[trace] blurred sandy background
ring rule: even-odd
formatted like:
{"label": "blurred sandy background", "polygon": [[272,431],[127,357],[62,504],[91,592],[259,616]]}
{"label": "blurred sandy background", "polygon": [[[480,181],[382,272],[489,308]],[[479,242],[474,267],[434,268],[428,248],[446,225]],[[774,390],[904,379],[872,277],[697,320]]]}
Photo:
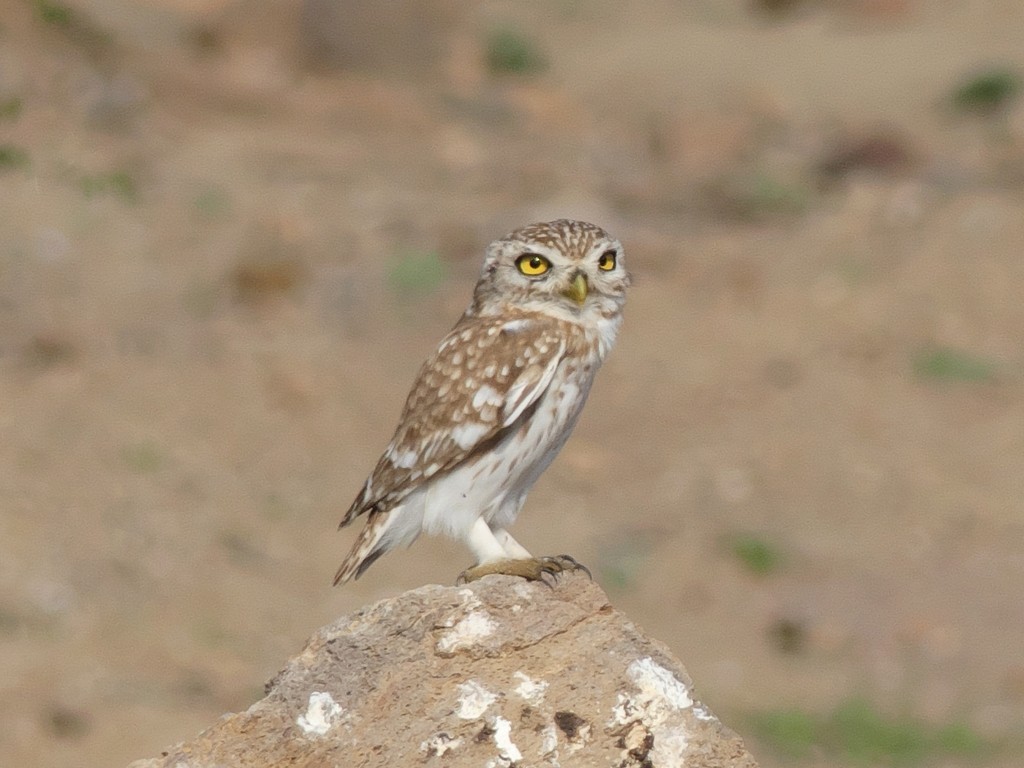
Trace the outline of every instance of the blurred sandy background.
{"label": "blurred sandy background", "polygon": [[457,545],[430,539],[380,560],[358,583],[334,591],[329,580],[354,535],[334,528],[388,439],[416,369],[467,303],[485,243],[520,223],[564,215],[593,219],[623,239],[636,278],[620,343],[600,376],[576,435],[534,490],[514,533],[533,552],[571,552],[590,566],[617,605],[682,657],[709,706],[744,735],[763,765],[1019,765],[1024,728],[1024,214],[1024,5],[1014,0],[845,0],[620,2],[404,0],[395,4],[285,0],[0,0],[0,766],[117,766],[191,736],[225,711],[244,709],[315,628],[370,601],[430,582],[451,583],[469,558]]}

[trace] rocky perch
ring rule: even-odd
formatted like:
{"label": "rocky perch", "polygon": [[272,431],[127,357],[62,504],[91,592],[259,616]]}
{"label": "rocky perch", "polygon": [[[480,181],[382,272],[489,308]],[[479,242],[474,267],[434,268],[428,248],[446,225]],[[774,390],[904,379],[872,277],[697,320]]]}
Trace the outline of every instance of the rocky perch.
{"label": "rocky perch", "polygon": [[226,715],[193,740],[170,748],[161,757],[133,762],[130,768],[186,768],[242,766],[444,766],[448,768],[518,766],[599,766],[669,768],[676,766],[757,766],[740,739],[695,698],[688,673],[664,645],[650,639],[611,605],[602,590],[585,576],[578,574],[561,578],[553,588],[504,576],[488,577],[464,587],[426,586],[367,607],[315,632],[305,648],[268,684],[266,697],[242,713]]}

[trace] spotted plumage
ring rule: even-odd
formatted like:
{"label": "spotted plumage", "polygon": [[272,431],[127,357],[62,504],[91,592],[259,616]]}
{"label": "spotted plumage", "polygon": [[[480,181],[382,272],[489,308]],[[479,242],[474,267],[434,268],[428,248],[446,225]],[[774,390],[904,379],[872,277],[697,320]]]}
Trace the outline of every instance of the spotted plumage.
{"label": "spotted plumage", "polygon": [[621,244],[597,226],[576,221],[562,220],[526,226],[489,245],[470,307],[422,367],[405,404],[396,433],[342,521],[344,527],[363,514],[368,520],[335,578],[335,584],[361,575],[378,557],[397,546],[410,544],[422,532],[446,534],[466,542],[479,565],[509,560],[528,560],[532,557],[506,530],[520,511],[528,491],[564,444],[582,409],[595,374],[615,340],[630,276],[624,266]]}

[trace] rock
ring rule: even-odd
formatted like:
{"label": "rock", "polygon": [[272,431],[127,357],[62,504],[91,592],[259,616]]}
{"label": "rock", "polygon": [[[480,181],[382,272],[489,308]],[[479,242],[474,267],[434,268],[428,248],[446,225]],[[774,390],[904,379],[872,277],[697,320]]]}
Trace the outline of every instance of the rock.
{"label": "rock", "polygon": [[688,674],[665,646],[649,638],[610,605],[604,592],[584,575],[564,576],[553,588],[508,577],[489,577],[462,588],[427,586],[369,606],[317,631],[304,649],[267,685],[267,696],[242,713],[226,715],[192,741],[169,748],[161,758],[136,761],[129,768],[175,768],[215,766],[473,766],[603,766],[667,768],[674,766],[757,766],[740,739],[695,698]]}

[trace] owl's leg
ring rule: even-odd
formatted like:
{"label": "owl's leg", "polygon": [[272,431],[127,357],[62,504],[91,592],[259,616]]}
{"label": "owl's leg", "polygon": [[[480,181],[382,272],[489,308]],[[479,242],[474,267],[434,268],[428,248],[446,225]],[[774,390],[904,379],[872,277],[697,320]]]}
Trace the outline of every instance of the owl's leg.
{"label": "owl's leg", "polygon": [[506,529],[501,528],[493,529],[493,534],[502,547],[507,558],[514,559],[529,559],[533,557],[530,552],[513,538]]}
{"label": "owl's leg", "polygon": [[589,570],[567,555],[535,558],[503,529],[491,530],[483,519],[477,519],[465,540],[477,558],[477,565],[462,572],[457,579],[457,584],[469,583],[488,575],[498,574],[517,576],[532,581],[547,581],[545,577],[554,578],[557,574],[567,571],[583,570],[589,574]]}
{"label": "owl's leg", "polygon": [[536,558],[524,547],[516,541],[505,528],[495,528],[493,533],[504,549],[508,558],[513,559],[523,559],[538,560],[556,572],[572,571],[581,570],[592,578],[590,571],[587,567],[568,555],[547,556]]}
{"label": "owl's leg", "polygon": [[[507,559],[509,556],[498,538],[483,518],[477,518],[465,538],[466,543],[476,559],[477,565]],[[527,552],[526,557],[531,556]]]}

